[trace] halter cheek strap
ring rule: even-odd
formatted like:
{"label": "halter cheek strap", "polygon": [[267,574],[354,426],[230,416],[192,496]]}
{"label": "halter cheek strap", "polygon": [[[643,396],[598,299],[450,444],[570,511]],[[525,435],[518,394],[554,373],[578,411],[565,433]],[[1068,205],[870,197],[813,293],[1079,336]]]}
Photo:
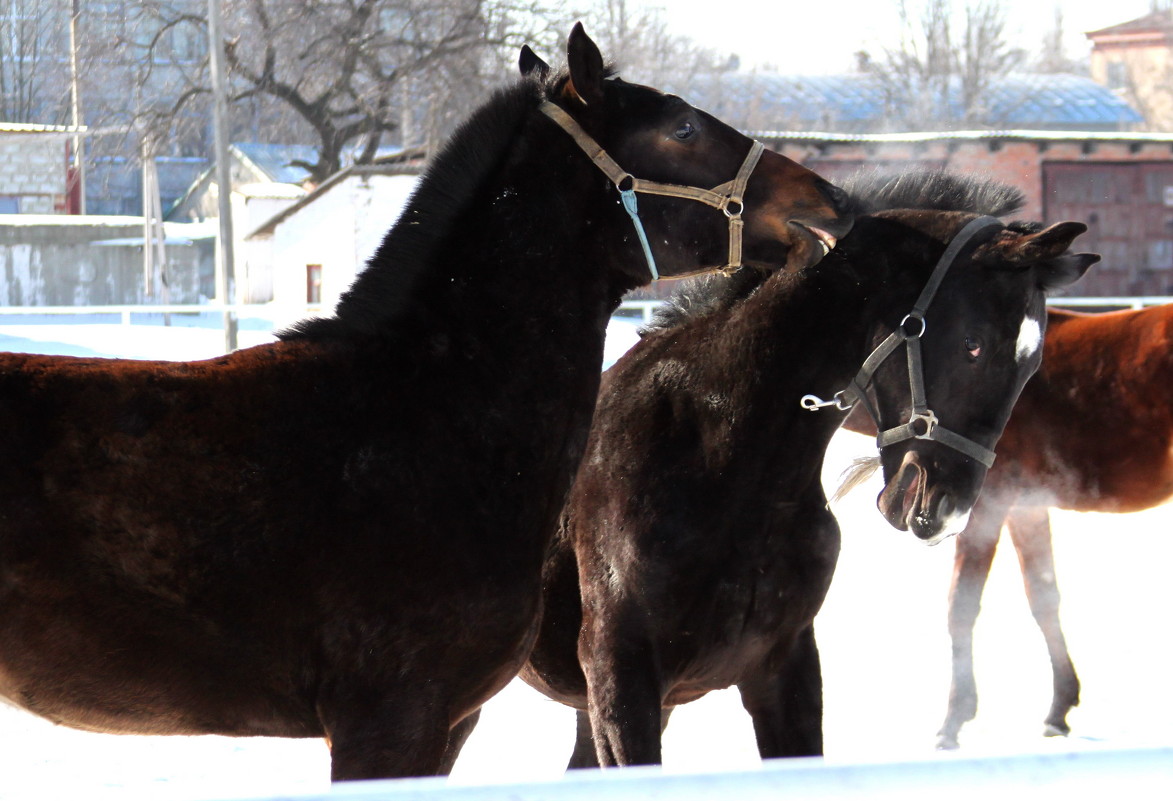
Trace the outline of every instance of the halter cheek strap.
{"label": "halter cheek strap", "polygon": [[[910,312],[899,325],[868,357],[849,385],[827,402],[813,395],[804,395],[800,402],[803,408],[814,411],[831,406],[843,411],[850,410],[858,401],[875,423],[879,432],[876,445],[880,448],[912,438],[934,440],[991,467],[995,458],[994,451],[940,425],[937,416],[927,405],[920,340],[926,331],[924,316],[947,272],[965,245],[977,235],[987,229],[1004,227],[996,218],[984,216],[970,221],[950,242]],[[866,389],[880,365],[902,344],[906,346],[906,350],[912,409],[907,423],[881,431],[878,413],[867,396]]]}
{"label": "halter cheek strap", "polygon": [[755,140],[734,179],[711,189],[654,182],[636,178],[621,168],[607,152],[564,110],[546,100],[540,107],[543,112],[569,134],[600,170],[609,178],[619,191],[623,206],[633,223],[653,280],[659,280],[659,274],[642,221],[639,216],[636,193],[641,193],[694,200],[721,210],[729,220],[729,260],[722,270],[728,271],[740,268],[742,261],[744,194],[749,179],[764,150],[762,143]]}

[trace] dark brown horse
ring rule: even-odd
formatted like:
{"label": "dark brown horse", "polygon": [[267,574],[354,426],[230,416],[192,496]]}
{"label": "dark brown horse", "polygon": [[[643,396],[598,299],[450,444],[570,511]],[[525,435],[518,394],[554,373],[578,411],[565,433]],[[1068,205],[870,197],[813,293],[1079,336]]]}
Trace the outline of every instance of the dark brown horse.
{"label": "dark brown horse", "polygon": [[[946,718],[938,737],[940,748],[957,748],[959,729],[976,715],[977,696],[973,670],[972,638],[981,598],[1004,523],[1018,555],[1030,608],[1046,642],[1053,673],[1053,696],[1043,732],[1049,736],[1069,734],[1066,714],[1078,703],[1080,687],[1061,627],[1048,507],[1079,511],[1127,513],[1149,508],[1173,499],[1173,409],[1168,402],[1173,386],[1173,304],[1142,310],[1090,315],[1052,309],[1048,314],[1042,367],[1025,387],[996,449],[997,458],[967,527],[957,539],[954,574],[949,599],[949,630],[952,641],[952,681]],[[868,429],[853,415],[847,425],[857,430]]]}
{"label": "dark brown horse", "polygon": [[[522,81],[487,100],[439,154],[404,213],[330,319],[305,323],[274,343],[203,362],[166,364],[5,354],[0,365],[0,695],[52,721],[94,731],[325,737],[331,747],[334,779],[398,776],[439,771],[484,702],[516,675],[537,633],[542,560],[586,438],[599,379],[605,324],[624,292],[649,280],[651,264],[635,233],[646,230],[658,272],[677,276],[740,261],[767,269],[810,265],[850,225],[839,190],[780,155],[758,152],[749,139],[678,98],[620,80],[605,69],[598,48],[577,26],[568,41],[568,71],[555,77],[527,50]],[[644,194],[635,219],[619,200],[632,183],[638,192],[673,183],[697,188],[715,207],[679,197]],[[597,163],[602,149],[630,173],[619,188]]]}
{"label": "dark brown horse", "polygon": [[[827,258],[798,275],[743,272],[677,299],[673,309],[605,375],[591,433],[545,573],[546,610],[537,644],[521,676],[550,697],[581,710],[573,765],[658,763],[662,725],[672,707],[736,683],[753,721],[762,757],[821,754],[821,674],[812,625],[829,585],[839,551],[839,529],[819,483],[824,450],[846,414],[833,406],[815,415],[799,406],[805,392],[830,397],[845,388],[877,344],[918,339],[928,417],[957,439],[931,440],[932,426],[882,448],[887,488],[880,504],[893,524],[932,541],[958,526],[973,506],[987,468],[981,460],[997,440],[1016,396],[1040,361],[1038,334],[1045,323],[1044,292],[1077,279],[1098,256],[1066,252],[1082,223],[1004,225],[969,210],[998,211],[1017,202],[1017,193],[936,174],[858,190],[895,207],[944,205],[964,211],[890,210],[863,217]],[[875,375],[858,397],[874,409],[884,429],[900,427],[917,408],[904,362],[868,360]],[[922,319],[915,311],[933,284],[938,288]]]}

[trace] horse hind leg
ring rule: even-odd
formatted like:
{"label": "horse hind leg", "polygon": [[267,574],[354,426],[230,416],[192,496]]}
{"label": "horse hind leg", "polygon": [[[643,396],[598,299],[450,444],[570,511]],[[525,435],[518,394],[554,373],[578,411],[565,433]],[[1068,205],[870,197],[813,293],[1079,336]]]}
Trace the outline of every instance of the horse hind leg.
{"label": "horse hind leg", "polygon": [[1004,518],[1005,507],[992,502],[979,500],[968,526],[956,539],[955,561],[948,606],[948,625],[952,646],[952,676],[946,718],[938,733],[936,747],[942,750],[952,750],[959,747],[959,732],[963,725],[975,717],[977,708],[977,692],[973,669],[973,632]]}
{"label": "horse hind leg", "polygon": [[596,751],[596,746],[591,726],[589,713],[585,710],[576,709],[576,738],[573,751],[567,766],[567,770],[600,767]]}
{"label": "horse hind leg", "polygon": [[1071,732],[1066,717],[1071,708],[1078,705],[1080,686],[1060,624],[1059,613],[1060,597],[1056,579],[1048,508],[1015,509],[1008,518],[1008,528],[1018,555],[1026,592],[1032,614],[1045,639],[1053,673],[1053,695],[1051,707],[1045,721],[1044,736],[1066,736]]}
{"label": "horse hind leg", "polygon": [[796,638],[779,670],[750,677],[738,684],[743,706],[751,717],[760,756],[764,759],[806,756],[821,756],[823,752],[822,718],[823,714],[821,665],[812,627],[807,626]]}

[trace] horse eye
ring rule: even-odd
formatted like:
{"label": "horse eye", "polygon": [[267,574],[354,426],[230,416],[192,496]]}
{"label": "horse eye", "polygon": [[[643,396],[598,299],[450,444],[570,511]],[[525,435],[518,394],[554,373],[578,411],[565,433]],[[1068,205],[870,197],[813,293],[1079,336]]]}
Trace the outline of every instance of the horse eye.
{"label": "horse eye", "polygon": [[966,349],[971,359],[977,359],[980,355],[982,348],[982,343],[979,338],[972,336],[966,336],[964,344]]}
{"label": "horse eye", "polygon": [[686,121],[681,123],[674,133],[675,138],[682,141],[690,138],[695,134],[696,129],[691,122]]}

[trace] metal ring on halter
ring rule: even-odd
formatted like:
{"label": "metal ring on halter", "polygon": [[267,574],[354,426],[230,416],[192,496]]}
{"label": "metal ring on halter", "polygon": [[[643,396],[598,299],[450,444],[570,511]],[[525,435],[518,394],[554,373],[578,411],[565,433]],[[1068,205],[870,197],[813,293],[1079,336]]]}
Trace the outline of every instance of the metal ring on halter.
{"label": "metal ring on halter", "polygon": [[[742,215],[744,208],[743,202],[739,199],[729,198],[727,202],[723,205],[722,210],[727,217],[732,218],[738,218]],[[730,207],[736,205],[736,211],[732,211]]]}
{"label": "metal ring on halter", "polygon": [[[914,312],[905,316],[901,321],[898,327],[902,337],[906,340],[919,338],[923,336],[926,330],[926,323],[924,318],[919,313]],[[911,320],[918,321],[920,328],[916,333],[911,333],[906,330],[906,324]]]}
{"label": "metal ring on halter", "polygon": [[[938,426],[939,421],[935,414],[930,410],[926,410],[925,412],[911,415],[908,425],[913,427],[914,432],[913,436],[918,439],[932,440],[934,429]],[[915,424],[919,421],[924,422],[926,430],[922,433],[915,433]]]}

